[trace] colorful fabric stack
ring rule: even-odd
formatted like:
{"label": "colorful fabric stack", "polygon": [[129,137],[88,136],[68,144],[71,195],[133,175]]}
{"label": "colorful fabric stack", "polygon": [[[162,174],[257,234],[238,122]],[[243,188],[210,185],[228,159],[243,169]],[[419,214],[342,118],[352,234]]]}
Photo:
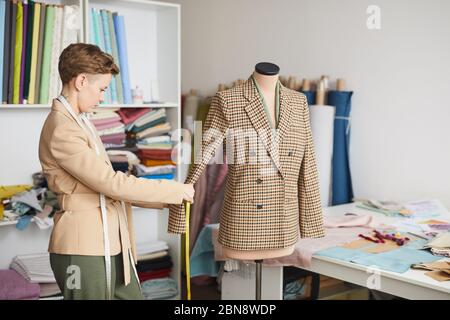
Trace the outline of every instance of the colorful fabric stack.
{"label": "colorful fabric stack", "polygon": [[162,135],[138,140],[137,147],[139,151],[138,153],[141,159],[145,163],[142,165],[136,166],[134,174],[140,177],[151,179],[174,179],[175,167],[171,160],[172,148],[172,143],[170,137],[167,135]]}
{"label": "colorful fabric stack", "polygon": [[49,253],[45,252],[43,253],[28,254],[15,256],[10,266],[11,271],[13,271],[18,274],[16,275],[11,274],[18,279],[17,275],[20,275],[28,283],[26,286],[33,290],[33,295],[22,293],[24,299],[28,299],[35,298],[36,284],[37,286],[37,298],[52,297],[60,297],[61,293],[59,288],[57,285],[50,263]]}
{"label": "colorful fabric stack", "polygon": [[169,248],[166,242],[162,241],[155,241],[152,242],[137,244],[138,261],[136,267],[144,298],[149,300],[164,299],[172,299],[176,297],[178,293],[178,289],[175,281],[169,277],[172,270],[173,263],[168,252]]}
{"label": "colorful fabric stack", "polygon": [[167,243],[164,241],[152,241],[154,242],[149,242],[137,244],[137,252],[138,256],[136,268],[138,272],[138,276],[141,283],[142,282],[152,279],[167,277],[169,276],[172,269],[173,264],[170,256],[168,252],[169,248]]}
{"label": "colorful fabric stack", "polygon": [[142,115],[133,121],[127,124],[127,128],[130,137],[134,138],[136,142],[136,146],[138,150],[137,154],[143,164],[135,167],[134,174],[140,177],[151,179],[174,179],[175,167],[172,161],[172,144],[169,134],[171,127],[167,121],[166,108],[158,109],[152,110]]}
{"label": "colorful fabric stack", "polygon": [[121,121],[120,116],[112,109],[97,109],[91,117],[90,119],[96,128],[101,139],[105,146],[114,147],[120,147],[124,146],[126,136],[125,131],[125,125]]}
{"label": "colorful fabric stack", "polygon": [[123,150],[108,150],[107,153],[110,160],[113,166],[114,170],[118,171],[127,172],[132,170],[132,167],[138,165],[140,161],[137,156],[133,153],[129,151]]}

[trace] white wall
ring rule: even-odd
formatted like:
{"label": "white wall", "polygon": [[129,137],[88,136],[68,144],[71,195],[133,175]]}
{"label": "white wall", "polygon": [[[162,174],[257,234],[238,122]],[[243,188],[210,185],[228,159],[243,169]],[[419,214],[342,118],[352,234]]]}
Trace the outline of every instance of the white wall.
{"label": "white wall", "polygon": [[[352,118],[351,167],[356,197],[369,197],[402,201],[431,197],[439,198],[450,209],[450,127],[447,122],[450,118],[450,1],[445,0],[266,0],[190,0],[176,2],[182,4],[182,85],[183,93],[194,87],[204,94],[212,94],[219,83],[229,84],[238,78],[248,78],[257,62],[268,60],[280,65],[282,75],[292,75],[302,78],[316,78],[325,73],[333,78],[346,77],[348,87],[354,90]],[[367,7],[371,4],[381,7],[381,30],[367,30]]]}

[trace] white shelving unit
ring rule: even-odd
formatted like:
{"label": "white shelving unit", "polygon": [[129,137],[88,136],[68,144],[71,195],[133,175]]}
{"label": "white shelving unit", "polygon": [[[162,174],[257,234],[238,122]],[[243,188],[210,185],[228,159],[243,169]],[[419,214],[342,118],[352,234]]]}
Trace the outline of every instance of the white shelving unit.
{"label": "white shelving unit", "polygon": [[[130,88],[138,86],[143,90],[144,102],[151,92],[151,87],[156,82],[159,89],[159,103],[119,105],[101,105],[100,108],[135,107],[167,108],[168,121],[174,129],[181,128],[180,43],[180,5],[167,3],[141,0],[112,0],[108,1],[96,0],[45,0],[45,3],[75,5],[80,6],[82,14],[81,38],[82,42],[89,42],[89,8],[110,10],[124,16],[125,22],[130,82]],[[31,174],[41,171],[38,155],[38,147],[41,128],[49,112],[50,105],[0,105],[0,185],[32,184]],[[173,265],[172,277],[177,281],[180,290],[181,245],[180,236],[167,234],[167,209],[161,210],[146,209],[134,207],[134,221],[137,243],[155,240],[163,240],[169,243]],[[51,230],[41,230],[33,223],[24,231],[16,230],[14,222],[1,222],[0,227],[0,269],[8,268],[14,255],[46,251]],[[184,180],[186,168],[179,166],[177,170],[177,181]]]}

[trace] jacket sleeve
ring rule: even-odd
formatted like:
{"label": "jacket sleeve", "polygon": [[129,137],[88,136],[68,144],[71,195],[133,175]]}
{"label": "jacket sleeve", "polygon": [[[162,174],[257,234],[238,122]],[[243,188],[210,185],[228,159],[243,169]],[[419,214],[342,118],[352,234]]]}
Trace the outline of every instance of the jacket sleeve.
{"label": "jacket sleeve", "polygon": [[90,148],[87,135],[80,129],[76,123],[69,122],[62,120],[55,128],[49,142],[50,153],[58,165],[80,182],[88,187],[113,199],[144,205],[151,205],[151,203],[162,203],[179,204],[183,202],[184,189],[184,185],[175,181],[163,180],[155,180],[141,179],[134,176],[129,176],[122,172],[117,172],[102,158],[98,156],[94,150]]}
{"label": "jacket sleeve", "polygon": [[[188,175],[185,182],[194,185],[215,153],[217,149],[222,143],[227,132],[228,126],[228,122],[224,113],[224,108],[227,106],[225,100],[219,91],[212,99],[209,111],[205,121],[202,136],[202,151],[191,166]],[[169,214],[168,233],[185,233],[185,217],[184,204],[180,205],[169,205]]]}
{"label": "jacket sleeve", "polygon": [[320,193],[315,153],[311,131],[308,105],[305,97],[304,96],[303,110],[306,138],[306,142],[304,155],[301,166],[298,182],[299,210],[299,216],[300,234],[302,238],[318,238],[324,236],[323,216],[320,197]]}

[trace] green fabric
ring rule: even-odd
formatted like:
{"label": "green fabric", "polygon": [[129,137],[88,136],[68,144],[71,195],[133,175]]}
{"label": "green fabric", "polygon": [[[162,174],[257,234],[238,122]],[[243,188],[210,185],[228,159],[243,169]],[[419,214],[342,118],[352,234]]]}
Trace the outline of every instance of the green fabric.
{"label": "green fabric", "polygon": [[49,89],[50,73],[51,54],[53,42],[53,33],[55,18],[55,6],[47,6],[46,18],[45,25],[45,33],[43,53],[42,61],[41,78],[40,87],[39,104],[49,104]]}
{"label": "green fabric", "polygon": [[[106,300],[106,286],[105,261],[103,256],[69,255],[50,253],[50,263],[57,283],[66,300]],[[142,300],[143,298],[138,281],[133,270],[131,268],[131,280],[128,286],[124,285],[122,253],[115,256],[111,256],[111,287],[112,299],[117,300]],[[78,283],[74,278],[79,275],[79,279]]]}
{"label": "green fabric", "polygon": [[163,117],[155,120],[145,124],[141,126],[133,126],[133,129],[132,127],[131,132],[136,133],[138,133],[156,125],[165,123],[167,118],[165,116]]}
{"label": "green fabric", "polygon": [[14,61],[14,72],[13,99],[12,104],[19,104],[20,87],[21,69],[22,58],[23,32],[23,6],[21,2],[18,2],[17,5],[16,24],[15,42]]}
{"label": "green fabric", "polygon": [[276,112],[275,117],[276,125],[275,127],[270,116],[266,102],[258,84],[255,78],[252,76],[253,83],[254,83],[260,98],[264,107],[264,110],[268,121],[271,127],[274,128],[278,127],[280,108],[279,89],[280,91],[279,85],[279,81],[277,81],[275,91],[275,102]]}

